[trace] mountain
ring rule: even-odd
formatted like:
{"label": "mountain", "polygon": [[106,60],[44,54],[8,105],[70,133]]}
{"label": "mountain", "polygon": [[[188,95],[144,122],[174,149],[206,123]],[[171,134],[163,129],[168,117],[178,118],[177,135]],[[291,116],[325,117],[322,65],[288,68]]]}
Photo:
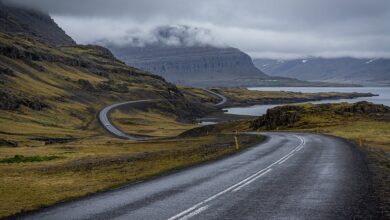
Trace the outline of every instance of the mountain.
{"label": "mountain", "polygon": [[0,22],[1,32],[11,34],[21,34],[28,37],[42,40],[46,42],[57,46],[60,45],[76,45],[75,41],[64,32],[54,21],[50,16],[44,13],[35,10],[12,6],[6,4],[0,1]]}
{"label": "mountain", "polygon": [[114,43],[107,40],[101,40],[101,44],[110,48],[115,55],[127,64],[159,75],[171,82],[184,85],[201,86],[239,86],[258,85],[262,83],[267,83],[269,77],[255,67],[250,57],[246,54],[238,49],[219,44],[213,37],[207,29],[192,27],[184,25],[167,25],[163,26],[159,26],[145,33],[135,32],[135,35],[126,36],[125,43]]}
{"label": "mountain", "polygon": [[131,66],[157,74],[174,83],[185,85],[205,87],[220,86],[240,86],[244,87],[255,86],[340,86],[340,84],[335,84],[312,82],[308,82],[286,77],[271,77],[265,74],[254,65],[250,56],[238,49],[224,45],[215,40],[208,30],[182,25],[169,25],[167,26],[159,26],[145,33],[138,31],[131,32],[120,42],[112,42],[109,40],[100,40],[98,43],[111,49],[113,54],[130,66]]}
{"label": "mountain", "polygon": [[269,77],[254,66],[250,57],[238,49],[229,47],[222,48],[210,46],[193,46],[189,47],[183,46],[146,46],[144,47],[111,47],[113,53],[127,64],[159,75],[172,82],[186,85],[207,86],[226,86],[239,85],[245,83],[248,79],[263,80]]}
{"label": "mountain", "polygon": [[255,59],[254,64],[260,69],[270,76],[279,76],[296,78],[302,80],[327,82],[348,83],[355,83],[370,86],[390,86],[390,59],[379,58],[363,59],[345,57],[343,58],[311,58],[287,60],[263,59]]}
{"label": "mountain", "polygon": [[[148,109],[153,107],[154,111],[168,113],[178,120],[187,120],[201,116],[207,112],[216,109],[210,105],[202,104],[200,101],[186,98],[181,90],[161,77],[129,66],[119,60],[106,48],[94,45],[78,45],[58,27],[48,15],[18,8],[11,8],[7,6],[8,10],[2,9],[2,22],[7,25],[0,25],[0,146],[40,146],[44,143],[53,143],[100,135],[104,132],[99,125],[96,116],[101,108],[110,104],[129,100],[146,99],[157,99],[163,102],[139,107]],[[42,16],[43,22],[52,28],[58,38],[45,37],[45,32],[49,29],[34,27],[38,24],[34,18],[30,27],[29,20],[23,20],[26,13],[35,18]],[[8,22],[21,29],[15,32],[11,31]],[[7,14],[13,16],[3,16]]]}

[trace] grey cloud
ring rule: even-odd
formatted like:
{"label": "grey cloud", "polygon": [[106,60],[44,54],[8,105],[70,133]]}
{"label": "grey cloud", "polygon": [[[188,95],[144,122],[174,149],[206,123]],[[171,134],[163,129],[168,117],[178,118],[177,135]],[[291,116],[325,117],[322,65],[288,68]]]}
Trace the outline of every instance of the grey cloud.
{"label": "grey cloud", "polygon": [[150,30],[145,31],[138,29],[134,29],[126,31],[126,35],[124,37],[115,39],[102,39],[103,42],[107,42],[119,45],[120,46],[126,45],[139,47],[146,46],[151,46],[155,45],[162,46],[183,46],[187,47],[196,46],[205,46],[209,45],[216,46],[222,46],[214,38],[210,30],[203,28],[192,27],[184,25],[165,25],[163,26],[158,26]]}
{"label": "grey cloud", "polygon": [[[390,57],[390,24],[390,1],[386,0],[251,0],[236,1],[232,0],[202,0],[194,1],[172,0],[72,0],[6,0],[12,3],[45,11],[51,14],[59,24],[77,41],[83,43],[89,43],[104,39],[117,43],[145,44],[158,40],[153,32],[157,27],[166,25],[173,26],[180,24],[188,27],[186,39],[188,44],[199,42],[210,44],[220,44],[225,43],[243,50],[254,56],[276,57],[299,57],[319,55],[324,56],[355,56],[359,57],[376,56]],[[176,37],[162,40],[174,44],[181,40]],[[198,27],[201,31],[190,33]]]}

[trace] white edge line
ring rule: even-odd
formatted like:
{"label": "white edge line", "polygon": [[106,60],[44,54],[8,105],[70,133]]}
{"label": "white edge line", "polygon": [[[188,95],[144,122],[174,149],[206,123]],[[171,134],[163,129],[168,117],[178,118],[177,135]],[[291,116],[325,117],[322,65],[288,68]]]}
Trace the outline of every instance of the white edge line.
{"label": "white edge line", "polygon": [[265,170],[269,169],[270,168],[284,159],[294,153],[294,151],[300,147],[304,144],[305,144],[305,140],[299,136],[295,135],[301,142],[299,145],[289,152],[289,153],[267,167],[246,178],[238,183],[237,183],[218,193],[204,200],[185,210],[181,212],[176,215],[169,218],[166,220],[175,220],[180,218],[181,217],[194,210],[206,203],[235,188],[240,186],[240,185],[244,184],[248,181],[260,174]]}

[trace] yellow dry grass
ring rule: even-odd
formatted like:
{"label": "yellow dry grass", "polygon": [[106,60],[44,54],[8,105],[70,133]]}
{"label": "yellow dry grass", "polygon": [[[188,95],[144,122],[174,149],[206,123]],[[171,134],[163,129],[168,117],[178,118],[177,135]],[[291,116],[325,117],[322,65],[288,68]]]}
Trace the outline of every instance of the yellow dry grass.
{"label": "yellow dry grass", "polygon": [[[49,205],[61,201],[116,187],[127,183],[145,179],[168,171],[192,165],[200,162],[217,158],[236,151],[233,142],[232,135],[215,135],[200,137],[139,142],[131,142],[103,136],[92,137],[69,143],[37,147],[0,148],[0,158],[6,158],[18,154],[26,156],[61,156],[66,158],[49,161],[33,163],[8,164],[0,163],[0,218],[22,211],[30,210]],[[261,138],[242,135],[238,138],[244,148],[262,140]]]}
{"label": "yellow dry grass", "polygon": [[353,98],[354,94],[349,93],[331,92],[307,93],[296,92],[286,91],[263,91],[251,90],[244,88],[215,88],[214,90],[223,95],[227,97],[229,101],[229,105],[234,106],[250,105],[259,104],[268,104],[273,103],[277,104],[284,103],[292,103],[308,101],[339,98]]}
{"label": "yellow dry grass", "polygon": [[185,131],[193,128],[198,127],[198,125],[178,122],[172,115],[170,116],[157,111],[150,110],[146,111],[137,111],[125,112],[115,109],[110,115],[113,121],[114,125],[127,133],[132,134],[136,134],[152,136],[159,137],[171,137],[176,136]]}

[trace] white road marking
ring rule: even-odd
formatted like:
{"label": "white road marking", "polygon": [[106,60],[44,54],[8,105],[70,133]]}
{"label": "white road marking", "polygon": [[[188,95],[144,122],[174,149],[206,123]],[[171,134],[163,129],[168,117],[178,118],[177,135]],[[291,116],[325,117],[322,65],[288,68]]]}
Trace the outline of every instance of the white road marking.
{"label": "white road marking", "polygon": [[275,162],[265,168],[246,178],[238,183],[237,183],[218,193],[208,198],[181,212],[176,215],[169,218],[167,219],[170,220],[175,220],[187,215],[189,213],[208,202],[213,200],[222,195],[230,191],[235,189],[236,187],[240,188],[241,187],[242,189],[241,185],[248,185],[245,183],[249,182],[253,182],[252,179],[257,178],[270,171],[273,166],[283,160],[295,153],[296,150],[301,147],[305,144],[305,139],[300,137],[301,136],[294,135],[302,142],[287,154]]}
{"label": "white road marking", "polygon": [[296,152],[300,151],[303,147],[302,145],[301,147],[295,150]]}
{"label": "white road marking", "polygon": [[208,208],[210,206],[208,205],[201,207],[190,213],[180,218],[180,220],[186,220],[202,212]]}
{"label": "white road marking", "polygon": [[273,169],[269,169],[266,171],[254,178],[244,184],[243,184],[240,186],[234,189],[233,192],[235,192],[248,185],[257,179],[264,175],[272,170]]}
{"label": "white road marking", "polygon": [[281,164],[286,161],[296,153],[294,153],[290,155],[286,158],[278,163],[279,164]]}
{"label": "white road marking", "polygon": [[295,150],[293,150],[294,152],[292,153],[285,158],[277,164],[281,164],[285,162],[286,161],[295,154],[296,151],[297,152],[301,150],[304,146],[305,142],[305,139],[300,137],[300,136],[295,135],[297,138],[301,140],[301,144],[299,145],[298,146]]}

